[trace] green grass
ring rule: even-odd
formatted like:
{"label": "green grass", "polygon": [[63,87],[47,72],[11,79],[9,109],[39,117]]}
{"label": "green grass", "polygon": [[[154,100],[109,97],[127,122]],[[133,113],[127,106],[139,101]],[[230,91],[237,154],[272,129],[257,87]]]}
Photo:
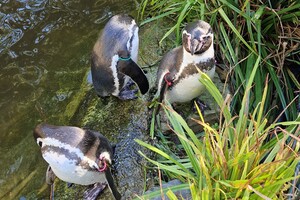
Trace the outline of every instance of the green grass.
{"label": "green grass", "polygon": [[[268,115],[270,121],[282,120],[278,114],[282,112],[285,120],[294,120],[297,116],[297,106],[295,101],[298,97],[296,91],[300,90],[300,84],[290,71],[299,67],[300,53],[300,32],[298,28],[300,15],[300,2],[284,0],[277,4],[270,4],[269,1],[262,2],[257,0],[256,1],[216,0],[211,1],[191,0],[186,1],[176,0],[143,0],[141,4],[139,15],[142,21],[141,25],[156,20],[161,19],[170,21],[170,28],[162,38],[160,42],[169,36],[174,33],[176,36],[175,46],[181,44],[181,31],[185,23],[197,19],[201,19],[210,23],[213,28],[215,37],[216,56],[219,68],[222,68],[224,73],[228,73],[228,83],[234,95],[231,105],[231,112],[240,111],[243,96],[249,76],[258,57],[260,58],[259,68],[254,78],[254,84],[250,91],[251,95],[249,107],[249,112],[252,112],[262,100],[262,93],[264,88],[264,84],[268,79],[269,90],[265,100],[266,106],[263,112]],[[290,88],[295,85],[293,89]]]}
{"label": "green grass", "polygon": [[[168,118],[170,125],[180,141],[180,145],[174,146],[154,125],[154,116],[151,125],[151,135],[159,136],[161,141],[154,146],[139,140],[137,142],[156,153],[157,159],[146,158],[169,179],[180,179],[183,184],[162,190],[172,199],[177,199],[173,192],[177,190],[189,189],[194,199],[287,199],[288,191],[291,186],[291,180],[298,178],[294,176],[295,168],[299,161],[299,151],[300,117],[297,108],[297,101],[300,89],[299,75],[291,73],[300,66],[300,33],[299,29],[300,5],[297,1],[282,0],[277,3],[270,3],[276,1],[260,1],[214,0],[210,1],[192,0],[185,1],[177,0],[142,0],[139,15],[142,25],[157,20],[166,20],[170,22],[169,29],[161,39],[160,43],[171,35],[175,35],[174,47],[181,44],[181,30],[186,23],[199,18],[210,23],[214,30],[217,65],[227,77],[226,82],[232,93],[231,101],[224,100],[220,92],[206,75],[199,73],[200,81],[204,84],[219,106],[221,111],[219,123],[215,125],[207,124],[199,111],[200,119],[196,122],[205,129],[202,133],[194,133],[188,126],[184,119],[167,104],[162,106]],[[143,196],[142,199],[148,199],[152,197],[161,195],[161,190]]]}
{"label": "green grass", "polygon": [[[299,177],[294,177],[295,168],[299,161],[298,151],[300,147],[299,140],[300,114],[295,121],[289,121],[267,124],[268,119],[263,116],[263,111],[266,105],[265,100],[269,89],[266,83],[262,96],[263,101],[259,103],[253,113],[248,113],[250,90],[253,84],[254,76],[258,67],[259,59],[258,59],[246,86],[246,92],[243,98],[243,105],[238,116],[232,116],[220,93],[207,75],[201,73],[200,80],[208,89],[222,110],[222,115],[223,119],[217,127],[213,127],[206,123],[201,116],[197,122],[204,127],[204,135],[201,139],[192,131],[182,117],[172,109],[171,105],[162,105],[174,132],[178,137],[180,141],[177,152],[173,152],[173,147],[167,142],[163,142],[155,146],[151,145],[139,140],[136,140],[139,144],[149,149],[157,154],[158,159],[156,160],[149,158],[140,152],[154,166],[163,171],[171,179],[180,179],[184,184],[169,188],[165,188],[164,193],[173,196],[173,192],[177,190],[189,189],[193,195],[193,199],[228,199],[287,199],[286,193],[291,184],[292,180]],[[140,197],[143,199],[149,199],[155,196],[161,196],[160,190]],[[198,115],[202,116],[200,110]],[[181,152],[181,156],[176,153]],[[294,135],[291,139],[290,135]]]}

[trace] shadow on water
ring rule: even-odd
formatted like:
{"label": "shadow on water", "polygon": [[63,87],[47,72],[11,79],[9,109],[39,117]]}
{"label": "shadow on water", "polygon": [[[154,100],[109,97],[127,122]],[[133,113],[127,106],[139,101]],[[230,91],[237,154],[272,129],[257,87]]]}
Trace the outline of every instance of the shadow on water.
{"label": "shadow on water", "polygon": [[[142,100],[137,100],[142,104],[138,107],[136,102],[121,102],[116,99],[112,98],[107,101],[102,101],[96,98],[93,90],[81,88],[85,80],[90,63],[90,52],[100,30],[108,18],[117,13],[124,12],[131,13],[136,10],[136,4],[129,0],[116,0],[112,1],[98,0],[92,0],[88,1],[80,0],[65,1],[61,0],[0,0],[0,7],[0,125],[1,129],[0,136],[0,199],[48,199],[49,189],[45,182],[45,172],[47,167],[32,136],[32,130],[39,122],[46,122],[57,125],[72,125],[83,126],[100,131],[114,142],[118,142],[117,149],[120,153],[116,155],[115,173],[118,186],[125,197],[141,191],[133,187],[143,185],[143,177],[136,183],[132,183],[140,171],[134,169],[133,165],[141,165],[140,159],[133,142],[133,138],[140,137],[147,128],[146,110]],[[144,113],[145,116],[135,115],[136,112]],[[129,114],[130,118],[123,116],[124,113]],[[99,122],[107,122],[104,126]],[[124,112],[119,112],[125,108]],[[128,178],[127,182],[124,178]]]}

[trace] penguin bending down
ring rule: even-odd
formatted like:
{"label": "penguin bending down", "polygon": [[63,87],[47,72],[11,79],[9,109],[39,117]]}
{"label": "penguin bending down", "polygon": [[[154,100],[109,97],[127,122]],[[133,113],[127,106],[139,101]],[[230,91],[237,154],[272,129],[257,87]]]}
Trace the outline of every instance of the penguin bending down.
{"label": "penguin bending down", "polygon": [[160,63],[157,75],[158,92],[160,96],[160,102],[166,100],[170,103],[183,102],[187,102],[199,96],[203,92],[205,88],[199,80],[200,76],[198,70],[200,70],[205,73],[211,78],[214,76],[215,70],[215,62],[213,42],[213,32],[211,26],[203,21],[200,20],[187,24],[184,29],[182,35],[182,45],[172,50],[165,55]]}
{"label": "penguin bending down", "polygon": [[84,199],[96,199],[100,192],[108,185],[115,199],[117,200],[122,199],[114,184],[109,166],[112,164],[113,149],[107,138],[95,131],[81,129],[81,128],[69,126],[56,126],[45,124],[40,124],[35,129],[33,133],[35,139],[37,143],[41,148],[42,155],[43,157],[49,165],[46,174],[46,180],[48,184],[53,184],[55,176],[64,181],[82,185],[90,185],[94,184],[94,186],[91,190],[84,193]]}
{"label": "penguin bending down", "polygon": [[148,80],[143,71],[136,63],[138,58],[138,46],[139,42],[138,33],[138,27],[132,17],[124,14],[114,16],[108,21],[94,46],[92,53],[91,68],[92,78],[93,84],[97,94],[102,97],[113,95],[123,100],[133,99],[137,98],[136,95],[137,90],[129,90],[133,80],[137,84],[142,94],[145,94],[149,88]]}

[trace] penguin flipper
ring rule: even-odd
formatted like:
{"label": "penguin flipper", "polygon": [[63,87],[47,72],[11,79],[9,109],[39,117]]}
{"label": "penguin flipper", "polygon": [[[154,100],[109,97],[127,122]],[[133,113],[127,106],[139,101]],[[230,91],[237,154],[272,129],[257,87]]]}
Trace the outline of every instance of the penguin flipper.
{"label": "penguin flipper", "polygon": [[86,200],[96,200],[100,193],[101,192],[105,189],[106,185],[106,183],[95,183],[92,187],[86,190],[83,195],[83,199]]}
{"label": "penguin flipper", "polygon": [[107,181],[108,186],[113,195],[115,199],[115,200],[119,200],[121,199],[121,195],[118,191],[114,183],[112,175],[110,169],[109,169],[105,171],[105,174]]}
{"label": "penguin flipper", "polygon": [[145,94],[149,89],[149,84],[148,80],[146,76],[140,67],[131,59],[127,60],[120,60],[118,64],[118,66],[119,72],[120,72],[130,77],[138,86],[142,94]]}
{"label": "penguin flipper", "polygon": [[161,85],[161,89],[159,95],[159,102],[162,102],[165,96],[166,91],[173,85],[174,77],[173,73],[169,72],[167,72],[166,74],[165,72]]}

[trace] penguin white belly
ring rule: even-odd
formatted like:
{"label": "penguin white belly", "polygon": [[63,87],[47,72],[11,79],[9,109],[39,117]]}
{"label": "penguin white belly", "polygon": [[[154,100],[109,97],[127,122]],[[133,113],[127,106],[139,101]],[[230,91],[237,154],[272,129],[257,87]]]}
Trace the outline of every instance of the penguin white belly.
{"label": "penguin white belly", "polygon": [[[166,99],[171,103],[175,103],[176,102],[181,103],[190,101],[195,98],[199,96],[205,90],[205,86],[200,82],[199,77],[200,79],[200,74],[196,73],[185,78],[175,85],[174,85],[172,89],[167,91],[166,95]],[[212,69],[204,73],[206,73],[211,79],[214,75],[215,71],[215,67],[212,68]]]}
{"label": "penguin white belly", "polygon": [[88,170],[77,164],[77,160],[73,160],[69,158],[68,159],[65,155],[49,151],[51,152],[46,152],[43,154],[43,158],[48,162],[52,169],[55,175],[60,179],[66,182],[78,184],[83,185],[88,185],[93,184],[99,182],[104,183],[102,182],[106,182],[105,174],[97,171],[92,171]]}

